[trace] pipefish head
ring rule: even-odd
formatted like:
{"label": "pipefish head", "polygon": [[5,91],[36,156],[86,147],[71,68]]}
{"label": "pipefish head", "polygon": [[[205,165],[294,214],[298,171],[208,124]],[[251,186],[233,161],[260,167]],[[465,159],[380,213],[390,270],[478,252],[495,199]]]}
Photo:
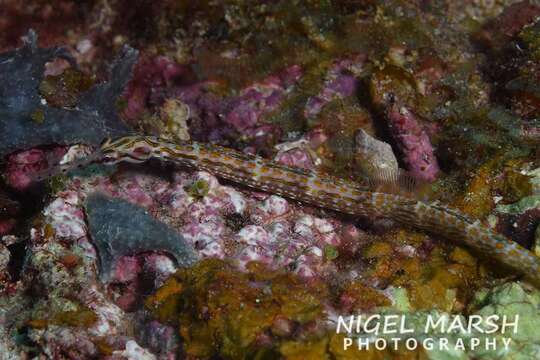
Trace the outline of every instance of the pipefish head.
{"label": "pipefish head", "polygon": [[[66,174],[72,170],[81,169],[92,163],[102,161],[103,156],[100,150],[92,151],[93,147],[88,147],[87,149],[83,149],[84,153],[81,150],[81,154],[72,154],[66,162],[61,161],[54,164],[49,164],[50,167],[28,175],[32,183],[33,182],[39,182],[57,175]],[[80,145],[74,145],[72,149],[79,146]],[[68,153],[72,150],[70,149]]]}
{"label": "pipefish head", "polygon": [[155,150],[159,147],[159,143],[156,138],[144,136],[128,136],[115,139],[105,139],[100,146],[100,151],[103,157],[104,162],[109,163],[115,163],[121,161],[135,162],[137,163],[146,161],[154,155]]}

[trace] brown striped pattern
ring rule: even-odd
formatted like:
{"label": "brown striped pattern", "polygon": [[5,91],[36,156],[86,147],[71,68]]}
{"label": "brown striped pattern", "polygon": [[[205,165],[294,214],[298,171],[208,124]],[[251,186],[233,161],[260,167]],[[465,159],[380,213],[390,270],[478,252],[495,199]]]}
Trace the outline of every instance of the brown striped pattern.
{"label": "brown striped pattern", "polygon": [[193,142],[173,143],[156,137],[142,136],[131,136],[103,142],[101,152],[106,163],[129,162],[143,162],[151,158],[155,158],[210,172],[217,176],[255,189],[277,194],[306,203],[353,215],[366,216],[380,216],[390,218],[409,226],[415,227],[452,240],[460,241],[483,254],[523,274],[536,285],[540,287],[540,259],[528,250],[492,231],[477,220],[468,217],[457,210],[435,203],[424,202],[394,194],[370,191],[369,186],[349,181],[318,172],[289,167],[252,155],[214,145]]}

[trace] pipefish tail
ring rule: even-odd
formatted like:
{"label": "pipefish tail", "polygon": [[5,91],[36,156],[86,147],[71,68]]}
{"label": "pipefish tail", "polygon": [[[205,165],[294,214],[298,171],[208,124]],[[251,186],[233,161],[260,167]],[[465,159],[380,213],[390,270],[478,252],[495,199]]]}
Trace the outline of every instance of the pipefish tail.
{"label": "pipefish tail", "polygon": [[320,172],[290,167],[252,155],[215,145],[193,142],[173,143],[156,137],[146,136],[129,136],[103,142],[99,152],[106,163],[131,162],[144,162],[153,158],[196,169],[207,171],[217,176],[254,189],[276,194],[319,207],[326,208],[352,215],[363,216],[378,216],[392,219],[409,226],[442,236],[453,241],[459,241],[482,254],[489,254],[492,258],[523,275],[536,286],[540,286],[540,258],[518,244],[494,232],[479,221],[466,216],[458,210],[441,205],[437,202],[424,202],[402,195],[374,191],[371,186],[334,177]]}

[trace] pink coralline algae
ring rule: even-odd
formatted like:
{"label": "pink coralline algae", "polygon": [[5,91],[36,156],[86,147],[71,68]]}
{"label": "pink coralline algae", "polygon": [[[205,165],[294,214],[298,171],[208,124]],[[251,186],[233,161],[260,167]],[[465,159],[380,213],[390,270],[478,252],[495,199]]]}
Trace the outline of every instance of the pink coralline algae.
{"label": "pink coralline algae", "polygon": [[144,60],[137,66],[133,80],[129,84],[126,94],[127,104],[124,114],[130,121],[134,121],[146,111],[152,114],[152,107],[160,106],[166,99],[177,99],[186,104],[190,110],[190,132],[194,139],[205,141],[229,142],[237,139],[238,134],[242,136],[258,149],[267,145],[269,138],[277,138],[280,134],[277,126],[262,122],[263,116],[277,110],[286,96],[292,89],[303,73],[299,66],[291,66],[261,81],[252,84],[239,91],[237,95],[222,97],[216,94],[213,90],[218,84],[212,81],[197,81],[189,66],[177,64],[164,57],[158,57],[152,60]]}
{"label": "pink coralline algae", "polygon": [[[54,357],[62,351],[69,351],[79,358],[95,356],[98,352],[97,341],[103,345],[103,338],[115,356],[124,356],[133,351],[151,358],[164,349],[158,350],[153,343],[168,343],[172,353],[177,350],[171,329],[163,328],[162,335],[147,343],[147,339],[134,337],[126,330],[130,327],[143,328],[150,326],[131,317],[126,313],[139,310],[145,294],[163,284],[166,278],[177,269],[169,254],[153,252],[152,238],[149,233],[147,250],[138,254],[128,254],[115,260],[113,271],[104,284],[99,284],[99,258],[93,242],[84,205],[91,194],[100,193],[111,198],[122,199],[143,209],[151,216],[172,228],[194,247],[201,258],[213,257],[231,259],[240,270],[245,269],[250,261],[259,261],[275,269],[287,269],[309,281],[336,273],[337,269],[332,257],[328,258],[329,248],[338,253],[344,244],[359,233],[355,227],[328,216],[321,216],[312,208],[299,205],[281,197],[223,185],[213,176],[205,172],[174,172],[170,178],[164,178],[142,168],[120,167],[114,177],[99,175],[84,178],[74,177],[61,192],[57,193],[43,211],[43,219],[31,232],[24,282],[56,299],[66,297],[66,303],[75,302],[92,313],[93,322],[86,327],[49,326],[45,329],[31,328],[28,335]],[[44,300],[30,307],[31,319],[55,319],[42,310],[51,306]],[[288,157],[293,166],[304,157]],[[360,273],[360,264],[351,269],[351,276]],[[66,313],[67,309],[56,309],[51,312]],[[197,192],[192,189],[197,186],[206,190]],[[83,342],[84,346],[76,347],[77,342]],[[287,151],[298,150],[294,146]]]}
{"label": "pink coralline algae", "polygon": [[318,161],[318,158],[313,150],[315,148],[320,144],[318,135],[313,135],[316,131],[311,131],[303,138],[297,141],[280,144],[276,146],[278,152],[275,157],[276,161],[285,165],[295,167],[311,170],[315,169],[315,166]]}
{"label": "pink coralline algae", "polygon": [[300,148],[293,148],[295,149],[288,150],[279,154],[276,158],[282,164],[291,166],[291,164],[296,164],[297,167],[307,169],[313,169],[314,165],[313,160],[308,150]]}
{"label": "pink coralline algae", "polygon": [[124,111],[124,115],[130,120],[133,120],[142,114],[148,105],[157,105],[163,102],[167,88],[181,81],[185,81],[186,74],[189,74],[188,67],[180,65],[163,56],[159,56],[152,59],[141,59],[135,68],[133,78],[129,83],[126,91],[127,105]]}
{"label": "pink coralline algae", "polygon": [[436,179],[440,169],[436,158],[434,154],[434,150],[427,132],[423,128],[416,116],[405,107],[394,104],[387,111],[387,119],[390,132],[396,143],[399,150],[402,154],[402,159],[411,175],[420,180],[433,181]]}
{"label": "pink coralline algae", "polygon": [[[112,348],[114,356],[123,356],[134,349],[151,357],[153,349],[162,356],[165,342],[173,353],[177,347],[172,331],[164,327],[161,336],[153,338],[152,343],[127,334],[129,326],[144,328],[149,325],[129,317],[127,313],[139,310],[145,294],[160,286],[177,269],[170,254],[153,252],[152,233],[148,237],[148,247],[140,253],[130,253],[116,258],[111,275],[105,278],[105,285],[98,283],[100,263],[85,204],[92,194],[99,193],[112,199],[122,199],[145,210],[148,215],[165,224],[175,231],[192,246],[201,258],[214,257],[233,260],[239,270],[246,269],[250,261],[259,261],[275,269],[287,269],[309,281],[334,274],[337,270],[334,260],[326,255],[331,248],[338,253],[352,237],[357,240],[358,229],[331,217],[318,215],[313,208],[302,206],[278,196],[250,190],[241,190],[220,184],[214,176],[205,172],[175,172],[169,177],[159,176],[143,167],[120,166],[114,176],[100,175],[73,178],[66,185],[64,190],[55,195],[42,213],[43,218],[31,231],[28,257],[23,281],[56,299],[70,296],[66,303],[75,302],[92,313],[96,320],[83,329],[61,326],[30,329],[29,336],[53,356],[62,351],[69,351],[79,358],[95,356],[99,350],[95,342],[107,333],[107,346]],[[282,145],[278,158],[292,166],[314,167],[309,154],[309,140]],[[45,301],[30,307],[31,319],[50,319],[42,309],[52,306]],[[353,275],[360,273],[359,265],[351,269]],[[75,347],[76,342],[83,342],[85,346]],[[65,308],[52,311],[65,313]],[[40,152],[38,160],[45,158]]]}
{"label": "pink coralline algae", "polygon": [[[28,248],[28,255],[21,281],[29,289],[33,289],[42,296],[26,308],[19,311],[27,312],[24,316],[32,320],[32,324],[48,323],[45,329],[35,324],[28,330],[28,338],[40,345],[43,352],[52,358],[60,358],[68,354],[72,358],[94,358],[103,354],[103,345],[114,351],[114,359],[130,358],[129,353],[133,351],[155,358],[136,342],[127,329],[134,326],[140,328],[120,305],[124,305],[123,299],[113,296],[118,303],[113,302],[103,286],[97,282],[97,255],[91,242],[82,205],[86,196],[82,188],[75,190],[82,182],[74,181],[73,188],[58,193],[53,201],[47,205],[43,212],[42,223],[31,230]],[[145,260],[141,262],[143,269],[149,269],[166,277],[174,268],[170,268],[170,260],[161,258],[160,254],[149,254]],[[118,281],[123,280],[128,284],[134,278],[126,272],[138,270],[127,261],[121,261],[119,267],[124,266],[123,275],[118,274]]]}
{"label": "pink coralline algae", "polygon": [[291,92],[302,74],[300,66],[291,66],[259,82],[254,83],[239,91],[238,95],[220,99],[207,89],[213,84],[208,82],[192,85],[188,87],[178,87],[174,93],[174,96],[189,105],[194,120],[190,129],[196,139],[221,142],[226,141],[238,141],[238,134],[243,140],[248,142],[251,146],[245,151],[255,151],[264,149],[270,144],[274,143],[281,135],[280,128],[276,125],[263,121],[265,116],[279,109],[287,94]]}
{"label": "pink coralline algae", "polygon": [[116,262],[114,272],[111,277],[110,282],[113,286],[116,284],[120,285],[116,291],[115,304],[125,311],[131,311],[141,304],[145,292],[144,288],[146,285],[144,280],[153,279],[152,287],[156,288],[162,285],[169,276],[176,271],[176,266],[169,256],[164,254],[152,253],[134,255],[122,257]]}
{"label": "pink coralline algae", "polygon": [[[90,193],[98,191],[113,197],[120,197],[147,210],[148,213],[177,230],[204,257],[234,258],[242,269],[250,260],[258,260],[278,267],[289,266],[305,277],[318,276],[321,269],[330,266],[323,260],[323,251],[326,246],[340,246],[342,224],[338,220],[321,218],[306,212],[282,197],[254,192],[241,192],[229,186],[221,185],[215,177],[205,172],[176,173],[171,183],[153,175],[128,171],[125,175],[120,174],[115,176],[117,180],[113,183],[107,178],[99,176],[91,179],[74,179],[68,198],[76,197],[81,201]],[[154,273],[163,274],[170,272],[170,263],[157,254],[143,259],[134,256],[122,258],[116,265],[113,280],[120,282],[132,282],[144,267],[153,269]],[[83,223],[68,220],[82,215],[79,210],[70,216],[66,209],[66,201],[59,198],[53,202],[56,211],[45,210],[48,215],[59,221],[53,223],[56,233],[63,237],[84,238]],[[200,181],[207,185],[207,192],[201,196],[194,195],[190,189]],[[241,217],[240,227],[231,226],[229,217]]]}
{"label": "pink coralline algae", "polygon": [[190,132],[194,139],[212,141],[222,141],[231,137],[234,129],[224,127],[222,121],[225,111],[224,109],[225,105],[223,98],[214,93],[212,90],[217,84],[211,81],[204,81],[175,87],[171,91],[170,97],[181,101],[189,107]]}
{"label": "pink coralline algae", "polygon": [[260,117],[264,114],[268,113],[277,109],[286,94],[300,77],[302,72],[300,66],[292,66],[275,75],[269,77],[242,90],[238,96],[228,100],[228,113],[225,118],[226,122],[234,127],[238,132],[243,133],[247,131],[247,135],[257,136]]}
{"label": "pink coralline algae", "polygon": [[[315,276],[326,265],[322,256],[323,248],[327,245],[336,245],[340,242],[337,230],[331,221],[320,219],[311,215],[304,214],[283,198],[273,195],[264,195],[260,201],[260,196],[252,198],[230,187],[220,185],[214,177],[204,172],[196,172],[189,175],[181,174],[175,177],[176,183],[162,193],[161,198],[172,208],[170,213],[181,217],[184,221],[179,230],[185,239],[191,242],[203,257],[234,258],[242,269],[248,262],[256,260],[278,267],[289,266],[305,277]],[[208,185],[208,193],[201,199],[196,199],[186,191],[194,182],[205,181]],[[227,218],[233,216],[245,217],[245,225],[236,232],[228,226]]]}
{"label": "pink coralline algae", "polygon": [[53,149],[47,150],[38,149],[36,148],[12,154],[7,157],[6,178],[9,185],[18,190],[22,190],[31,185],[33,176],[42,171],[59,162],[62,156],[66,151],[66,147],[54,147]]}
{"label": "pink coralline algae", "polygon": [[304,112],[304,116],[308,119],[316,117],[319,114],[326,104],[336,99],[341,99],[355,95],[358,88],[359,82],[357,78],[361,71],[366,58],[362,53],[348,58],[336,61],[332,64],[325,76],[324,84],[319,94],[308,99]]}

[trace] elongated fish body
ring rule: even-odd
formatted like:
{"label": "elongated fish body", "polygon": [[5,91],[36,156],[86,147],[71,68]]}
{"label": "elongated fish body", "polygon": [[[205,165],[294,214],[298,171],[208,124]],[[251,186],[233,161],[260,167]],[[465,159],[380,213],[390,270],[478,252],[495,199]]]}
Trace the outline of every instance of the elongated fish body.
{"label": "elongated fish body", "polygon": [[540,258],[518,244],[494,232],[480,222],[463,214],[458,210],[435,203],[424,202],[401,195],[372,191],[369,186],[335,177],[320,172],[288,167],[266,159],[219,146],[194,142],[172,143],[157,137],[143,136],[131,136],[112,140],[106,140],[102,145],[100,151],[105,163],[132,162],[142,162],[155,158],[191,168],[207,171],[219,177],[259,190],[279,195],[319,207],[326,208],[353,215],[364,216],[379,216],[393,219],[405,225],[414,227],[448,239],[462,242],[475,250],[492,258],[524,275],[535,285],[540,286]]}

